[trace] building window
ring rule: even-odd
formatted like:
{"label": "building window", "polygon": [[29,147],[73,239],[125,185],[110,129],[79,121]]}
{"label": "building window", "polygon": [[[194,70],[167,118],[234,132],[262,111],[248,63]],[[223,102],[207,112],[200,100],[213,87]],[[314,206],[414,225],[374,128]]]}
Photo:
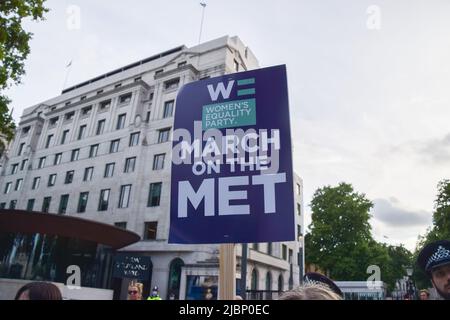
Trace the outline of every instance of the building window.
{"label": "building window", "polygon": [[65,116],[65,121],[69,121],[73,120],[75,113],[73,110],[72,112],[66,113]]}
{"label": "building window", "polygon": [[39,186],[40,185],[40,181],[41,177],[34,177],[32,185],[32,190],[36,190]]}
{"label": "building window", "polygon": [[92,179],[93,173],[93,169],[95,168],[91,167],[87,167],[84,172],[83,181],[91,181]]}
{"label": "building window", "polygon": [[103,92],[103,90],[99,90],[95,93],[98,95],[102,94]]}
{"label": "building window", "polygon": [[119,204],[119,208],[128,208],[129,204],[129,200],[131,191],[131,185],[122,185],[120,191]]}
{"label": "building window", "polygon": [[165,82],[164,85],[164,89],[166,90],[170,90],[178,88],[180,80],[181,79],[177,78]]}
{"label": "building window", "polygon": [[10,203],[9,209],[13,209],[13,210],[15,209],[17,204],[17,200],[11,200]]}
{"label": "building window", "polygon": [[46,145],[45,143],[45,148],[49,148],[52,143],[53,139],[53,136],[55,135],[51,134],[47,136]]}
{"label": "building window", "polygon": [[80,101],[86,100],[87,97],[86,96],[82,96],[80,99]]}
{"label": "building window", "polygon": [[15,187],[15,191],[19,191],[21,188],[23,183],[23,179],[17,179],[16,182]]}
{"label": "building window", "polygon": [[113,177],[114,171],[115,163],[108,163],[107,165],[106,163],[104,175],[105,178],[112,177]]}
{"label": "building window", "polygon": [[98,211],[106,211],[108,208],[109,197],[110,193],[110,189],[103,189],[102,191],[101,189],[99,201]]}
{"label": "building window", "polygon": [[126,114],[120,114],[118,117],[118,118],[116,126],[116,130],[119,130],[124,128],[125,126]]}
{"label": "building window", "polygon": [[111,141],[110,148],[110,153],[114,153],[118,152],[119,148],[120,139],[115,140]]}
{"label": "building window", "polygon": [[153,166],[153,170],[162,170],[164,167],[165,154],[159,154],[154,156]]}
{"label": "building window", "polygon": [[64,214],[66,213],[69,199],[69,194],[63,194],[65,195],[61,195],[59,207],[58,212],[60,214]]}
{"label": "building window", "polygon": [[282,275],[280,274],[278,278],[278,292],[283,292],[284,290],[284,280]]}
{"label": "building window", "polygon": [[300,195],[301,195],[301,188],[300,184],[296,184],[297,188],[297,194]]}
{"label": "building window", "polygon": [[86,210],[88,199],[89,192],[82,192],[80,194],[77,211],[79,213],[84,213]]}
{"label": "building window", "polygon": [[291,249],[289,249],[289,257],[288,261],[289,263],[293,263],[293,250]]}
{"label": "building window", "polygon": [[82,116],[86,116],[89,115],[92,109],[92,106],[89,106],[82,108],[82,112],[81,110]]}
{"label": "building window", "polygon": [[42,212],[47,213],[49,212],[51,201],[51,197],[44,197],[43,202],[42,208]]}
{"label": "building window", "polygon": [[72,161],[77,161],[79,157],[79,153],[80,149],[74,149],[73,151],[72,149],[71,156],[71,161],[74,162]]}
{"label": "building window", "polygon": [[74,173],[73,169],[72,171],[67,171],[66,173],[65,180],[65,184],[69,184],[73,182]]}
{"label": "building window", "polygon": [[79,140],[83,139],[86,131],[87,126],[85,125],[81,125],[83,126],[80,126],[78,134],[78,140]]}
{"label": "building window", "polygon": [[302,235],[301,225],[297,225],[297,238],[301,237]]}
{"label": "building window", "polygon": [[68,128],[67,130],[64,130],[62,134],[61,140],[61,144],[65,144],[67,140],[69,132]]}
{"label": "building window", "polygon": [[169,101],[165,102],[164,106],[164,110],[163,117],[164,118],[172,117],[173,114],[174,100]]}
{"label": "building window", "polygon": [[239,62],[236,60],[234,60],[234,67],[236,72],[240,71],[239,70]]}
{"label": "building window", "polygon": [[129,173],[134,172],[135,169],[136,157],[130,157],[132,158],[127,158],[125,162],[125,166],[124,171],[125,173]]}
{"label": "building window", "polygon": [[130,147],[137,146],[139,143],[140,132],[138,132],[130,134],[130,138],[129,145]]}
{"label": "building window", "polygon": [[115,85],[114,88],[118,88],[122,86],[122,85],[123,84],[119,83]]}
{"label": "building window", "polygon": [[126,104],[130,103],[132,97],[132,93],[126,93],[128,94],[121,95],[119,98],[119,103],[122,104]]}
{"label": "building window", "polygon": [[4,194],[8,194],[10,192],[12,184],[12,182],[9,182],[5,184]]}
{"label": "building window", "polygon": [[99,144],[94,144],[96,145],[91,145],[90,147],[89,154],[89,158],[91,158],[96,157],[98,152]]}
{"label": "building window", "polygon": [[49,174],[48,185],[49,187],[54,186],[56,181],[57,174],[51,174],[50,176]]}
{"label": "building window", "polygon": [[25,143],[21,143],[19,146],[19,147],[18,151],[17,156],[21,156],[24,148],[25,147]]}
{"label": "building window", "polygon": [[157,227],[158,223],[156,222],[145,222],[144,239],[145,240],[156,240],[157,236]]}
{"label": "building window", "polygon": [[266,275],[265,286],[265,290],[267,291],[266,295],[266,299],[268,300],[271,299],[272,293],[271,294],[272,288],[272,274],[269,272],[268,271]]}
{"label": "building window", "polygon": [[1,204],[0,202],[0,209],[5,209],[6,207],[6,202],[2,202]]}
{"label": "building window", "polygon": [[259,281],[258,272],[256,268],[255,267],[252,271],[251,278],[251,290],[255,291],[258,290],[258,285]]}
{"label": "building window", "polygon": [[67,101],[65,104],[65,106],[67,106],[71,104],[71,101]]}
{"label": "building window", "polygon": [[180,68],[186,65],[188,63],[185,61],[178,63],[178,68]]}
{"label": "building window", "polygon": [[22,171],[26,169],[26,166],[28,162],[28,159],[24,159],[21,164],[21,166],[20,170]]}
{"label": "building window", "polygon": [[162,187],[162,183],[151,183],[150,185],[148,203],[148,207],[155,207],[160,205],[161,191]]}
{"label": "building window", "polygon": [[22,136],[26,136],[29,132],[31,128],[31,126],[27,126],[27,127],[22,128]]}
{"label": "building window", "polygon": [[113,224],[115,225],[114,226],[121,229],[126,230],[127,226],[127,222],[117,222]]}
{"label": "building window", "polygon": [[301,213],[301,205],[297,203],[297,213],[300,217]]}
{"label": "building window", "polygon": [[53,117],[55,118],[51,118],[49,121],[49,127],[53,127],[57,125],[59,117]]}
{"label": "building window", "polygon": [[267,253],[268,255],[272,255],[273,251],[273,244],[274,243],[271,242],[267,243]]}
{"label": "building window", "polygon": [[105,119],[101,119],[103,120],[99,120],[97,124],[96,135],[99,135],[103,133],[104,131],[105,123]]}
{"label": "building window", "polygon": [[45,165],[46,159],[46,157],[41,157],[40,159],[39,157],[38,168],[38,169],[42,169]]}
{"label": "building window", "polygon": [[282,244],[282,258],[283,260],[287,260],[287,246],[284,244]]}
{"label": "building window", "polygon": [[163,129],[159,130],[158,135],[158,143],[164,143],[169,141],[170,133],[171,129],[169,128],[165,129]]}
{"label": "building window", "polygon": [[152,101],[154,97],[154,92],[151,92],[149,95],[149,100]]}
{"label": "building window", "polygon": [[134,82],[138,82],[142,80],[142,77],[136,77],[135,79],[134,77]]}
{"label": "building window", "polygon": [[33,211],[35,202],[35,199],[30,199],[27,201],[27,205],[26,210],[29,211]]}
{"label": "building window", "polygon": [[107,100],[107,101],[100,102],[99,106],[99,110],[102,111],[103,111],[109,108],[111,104],[111,100]]}
{"label": "building window", "polygon": [[11,174],[16,174],[18,172],[19,164],[17,163],[18,164],[13,164],[11,168]]}
{"label": "building window", "polygon": [[150,117],[151,113],[149,110],[146,115],[146,120],[144,120],[148,123],[150,121]]}
{"label": "building window", "polygon": [[56,155],[55,153],[54,160],[54,165],[59,165],[61,163],[62,157],[62,153],[57,153]]}
{"label": "building window", "polygon": [[159,69],[161,70],[157,70],[155,73],[155,77],[156,76],[163,73],[164,71],[164,69]]}

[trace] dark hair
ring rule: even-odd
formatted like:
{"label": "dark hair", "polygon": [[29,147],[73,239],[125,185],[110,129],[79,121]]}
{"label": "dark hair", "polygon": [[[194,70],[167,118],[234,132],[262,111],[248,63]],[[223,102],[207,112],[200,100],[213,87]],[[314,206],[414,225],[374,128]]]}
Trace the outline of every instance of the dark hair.
{"label": "dark hair", "polygon": [[62,296],[60,291],[57,286],[51,283],[45,282],[32,282],[25,285],[19,289],[15,297],[15,300],[18,300],[23,292],[28,291],[29,299],[32,300],[62,300]]}

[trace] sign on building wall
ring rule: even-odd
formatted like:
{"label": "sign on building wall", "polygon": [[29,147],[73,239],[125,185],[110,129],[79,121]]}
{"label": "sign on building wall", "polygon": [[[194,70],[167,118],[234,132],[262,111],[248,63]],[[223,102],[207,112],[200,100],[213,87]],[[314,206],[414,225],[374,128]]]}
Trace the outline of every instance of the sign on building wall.
{"label": "sign on building wall", "polygon": [[222,76],[192,83],[185,85],[178,94],[174,125],[173,140],[171,190],[171,218],[169,243],[193,244],[295,241],[294,203],[291,142],[286,71],[285,65],[268,68]]}

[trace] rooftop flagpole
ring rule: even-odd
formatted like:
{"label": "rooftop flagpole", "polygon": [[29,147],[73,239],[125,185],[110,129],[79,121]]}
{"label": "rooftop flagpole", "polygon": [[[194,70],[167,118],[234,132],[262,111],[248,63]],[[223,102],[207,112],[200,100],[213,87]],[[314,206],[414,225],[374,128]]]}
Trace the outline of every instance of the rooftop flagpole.
{"label": "rooftop flagpole", "polygon": [[63,85],[62,91],[66,88],[70,73],[73,60],[70,60],[68,64],[66,66],[66,72],[65,79]]}
{"label": "rooftop flagpole", "polygon": [[200,2],[200,4],[202,7],[202,15],[200,28],[199,37],[199,44],[201,43],[201,39],[203,26],[205,10],[207,4],[205,3],[207,2]]}

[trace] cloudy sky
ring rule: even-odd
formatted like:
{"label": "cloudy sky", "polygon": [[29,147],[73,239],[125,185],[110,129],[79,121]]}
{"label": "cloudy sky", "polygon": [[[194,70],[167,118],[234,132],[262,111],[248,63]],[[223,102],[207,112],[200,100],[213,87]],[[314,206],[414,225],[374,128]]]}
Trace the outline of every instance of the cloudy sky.
{"label": "cloudy sky", "polygon": [[[413,250],[417,237],[430,225],[438,181],[450,176],[450,54],[450,19],[450,0],[388,0],[384,1],[348,0],[319,1],[309,0],[207,0],[202,42],[226,35],[238,35],[253,51],[263,66],[286,64],[289,74],[291,116],[294,138],[294,167],[304,180],[306,223],[310,223],[309,202],[315,190],[325,185],[336,185],[343,180],[375,202],[372,224],[375,238],[393,244],[404,244]],[[192,46],[198,43],[202,7],[197,0],[127,0],[48,0],[47,4],[51,9],[45,22],[26,24],[34,34],[23,84],[8,91],[14,105],[14,117],[18,120],[24,108],[58,95],[65,83],[69,86],[129,63],[182,44]],[[67,80],[66,65],[71,59],[73,63]],[[78,9],[80,13],[80,25],[73,24]]]}

